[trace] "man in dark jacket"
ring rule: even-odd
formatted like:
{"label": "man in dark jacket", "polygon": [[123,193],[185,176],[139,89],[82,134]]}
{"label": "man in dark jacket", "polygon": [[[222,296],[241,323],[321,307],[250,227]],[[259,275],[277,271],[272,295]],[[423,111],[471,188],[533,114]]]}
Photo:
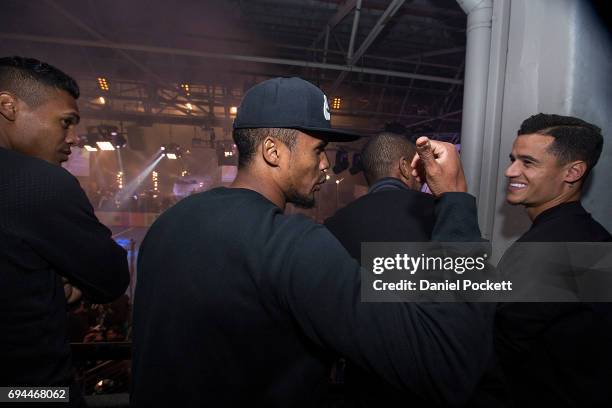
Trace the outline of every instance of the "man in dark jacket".
{"label": "man in dark jacket", "polygon": [[59,165],[69,157],[71,147],[76,141],[75,127],[80,118],[76,102],[80,92],[74,80],[54,67],[33,59],[15,57],[0,59],[0,311],[0,386],[37,386],[70,387],[70,407],[84,404],[78,388],[74,387],[67,327],[66,304],[82,295],[96,303],[110,302],[121,295],[128,285],[129,275],[125,251],[113,241],[109,230],[96,219],[93,210],[77,180]]}
{"label": "man in dark jacket", "polygon": [[411,162],[416,152],[416,146],[410,141],[401,135],[385,132],[371,138],[364,147],[361,153],[364,174],[369,186],[368,193],[339,210],[331,217],[325,221],[325,225],[355,259],[361,262],[361,242],[427,242],[431,240],[431,234],[434,222],[434,196],[419,192],[420,184],[412,174]]}
{"label": "man in dark jacket", "polygon": [[[361,151],[364,175],[369,186],[368,193],[339,210],[331,217],[325,221],[325,225],[347,250],[351,256],[361,263],[361,242],[430,242],[434,221],[434,196],[419,191],[420,184],[412,174],[411,164],[416,152],[416,146],[404,136],[388,132],[384,132],[369,139]],[[345,385],[345,398],[348,406],[403,406],[408,402],[414,405],[418,400],[415,396],[401,393],[377,377],[348,362],[344,371]],[[338,364],[340,370],[343,364]]]}
{"label": "man in dark jacket", "polygon": [[[612,327],[610,323],[610,309],[608,304],[580,303],[514,303],[500,305],[496,319],[496,348],[513,401],[518,406],[608,406],[612,398]],[[511,163],[505,172],[508,179],[507,200],[511,205],[523,205],[533,224],[506,253],[499,264],[502,270],[515,260],[519,245],[526,246],[528,242],[612,242],[612,237],[581,205],[582,188],[588,175],[597,162],[604,144],[600,128],[577,118],[546,114],[539,114],[526,119],[519,130],[510,155]],[[514,270],[506,271],[510,276],[518,271]],[[524,272],[535,273],[527,267]]]}
{"label": "man in dark jacket", "polygon": [[[134,315],[134,343],[132,403],[133,407],[178,406],[316,406],[324,398],[330,362],[340,354],[399,388],[417,393],[432,405],[459,405],[466,401],[485,368],[492,331],[490,310],[466,303],[445,304],[375,303],[360,302],[360,267],[325,228],[304,217],[283,215],[287,201],[309,207],[329,165],[324,149],[328,140],[347,140],[353,136],[331,128],[326,96],[315,86],[298,78],[276,78],[257,85],[246,93],[234,123],[234,138],[239,151],[239,173],[230,188],[220,188],[188,197],[161,215],[148,232],[140,251]],[[441,195],[437,215],[442,224],[433,230],[439,239],[453,238],[458,232],[453,219],[462,218],[461,234],[468,239],[479,239],[473,198],[465,194],[465,183],[456,180],[440,189],[434,181],[432,190]],[[443,148],[447,159],[457,159]]]}

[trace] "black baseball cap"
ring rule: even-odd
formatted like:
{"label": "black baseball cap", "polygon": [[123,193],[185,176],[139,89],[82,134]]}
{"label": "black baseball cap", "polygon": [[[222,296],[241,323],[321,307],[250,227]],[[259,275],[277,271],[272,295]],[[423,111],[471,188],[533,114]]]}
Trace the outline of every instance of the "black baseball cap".
{"label": "black baseball cap", "polygon": [[331,117],[327,97],[318,87],[309,82],[297,77],[283,78],[279,77],[262,82],[249,89],[245,94],[239,108],[233,124],[233,129],[260,128],[285,128],[296,129],[315,137],[320,137],[332,142],[346,142],[358,139],[361,135],[344,130],[332,129],[330,121]]}

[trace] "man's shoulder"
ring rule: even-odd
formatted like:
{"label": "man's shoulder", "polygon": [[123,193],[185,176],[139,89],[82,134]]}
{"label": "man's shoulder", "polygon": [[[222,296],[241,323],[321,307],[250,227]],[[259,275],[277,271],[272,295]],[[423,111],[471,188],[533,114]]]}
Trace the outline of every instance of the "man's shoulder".
{"label": "man's shoulder", "polygon": [[262,211],[280,212],[280,209],[262,195],[253,190],[239,188],[217,187],[206,191],[194,194],[182,200],[171,208],[176,212],[187,211],[192,211],[196,209],[200,209],[217,214],[232,213],[236,215],[245,214],[247,215],[259,213]]}
{"label": "man's shoulder", "polygon": [[158,219],[159,223],[164,222],[174,222],[178,219],[190,219],[192,223],[200,223],[214,229],[228,230],[232,235],[236,235],[233,231],[240,231],[245,238],[266,235],[274,236],[279,233],[294,236],[300,235],[302,231],[319,225],[312,220],[302,215],[288,215],[262,195],[253,190],[238,188],[217,187],[185,198],[162,214]]}
{"label": "man's shoulder", "polygon": [[525,242],[533,241],[538,242],[605,242],[612,241],[612,235],[596,220],[588,212],[584,211],[576,212],[563,216],[552,218],[533,226],[520,237],[518,241]]}
{"label": "man's shoulder", "polygon": [[423,211],[433,212],[435,200],[433,196],[418,191],[398,189],[389,189],[387,190],[367,194],[358,198],[344,207],[340,209],[331,217],[327,220],[350,218],[360,214],[372,214],[373,211],[381,212],[390,211],[387,215],[394,216],[398,216],[396,210],[400,208],[409,208],[413,210],[419,209]]}
{"label": "man's shoulder", "polygon": [[38,186],[39,189],[60,189],[65,192],[80,188],[77,179],[65,169],[63,167],[49,163],[43,160],[6,149],[0,149],[0,178],[4,179],[3,184],[25,184],[25,187],[34,187]]}

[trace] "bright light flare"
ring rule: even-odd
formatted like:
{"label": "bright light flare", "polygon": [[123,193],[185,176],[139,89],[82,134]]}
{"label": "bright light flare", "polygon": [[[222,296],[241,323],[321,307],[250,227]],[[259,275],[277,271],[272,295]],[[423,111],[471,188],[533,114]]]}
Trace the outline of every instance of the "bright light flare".
{"label": "bright light flare", "polygon": [[98,148],[103,151],[111,151],[115,150],[115,148],[111,142],[107,141],[98,141],[97,144]]}

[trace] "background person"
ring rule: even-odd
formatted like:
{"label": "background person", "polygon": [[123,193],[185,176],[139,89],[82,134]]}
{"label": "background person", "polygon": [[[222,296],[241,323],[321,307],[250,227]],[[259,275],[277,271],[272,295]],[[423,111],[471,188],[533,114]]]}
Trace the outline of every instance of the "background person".
{"label": "background person", "polygon": [[66,312],[67,300],[74,301],[81,295],[96,303],[110,302],[124,292],[130,282],[125,251],[111,239],[111,232],[98,221],[78,181],[59,165],[70,156],[70,148],[76,141],[75,125],[80,121],[76,101],[80,90],[74,80],[56,68],[34,59],[14,57],[0,59],[0,311],[0,362],[0,386],[70,386],[70,406],[80,406],[83,402],[78,389],[73,382]]}

